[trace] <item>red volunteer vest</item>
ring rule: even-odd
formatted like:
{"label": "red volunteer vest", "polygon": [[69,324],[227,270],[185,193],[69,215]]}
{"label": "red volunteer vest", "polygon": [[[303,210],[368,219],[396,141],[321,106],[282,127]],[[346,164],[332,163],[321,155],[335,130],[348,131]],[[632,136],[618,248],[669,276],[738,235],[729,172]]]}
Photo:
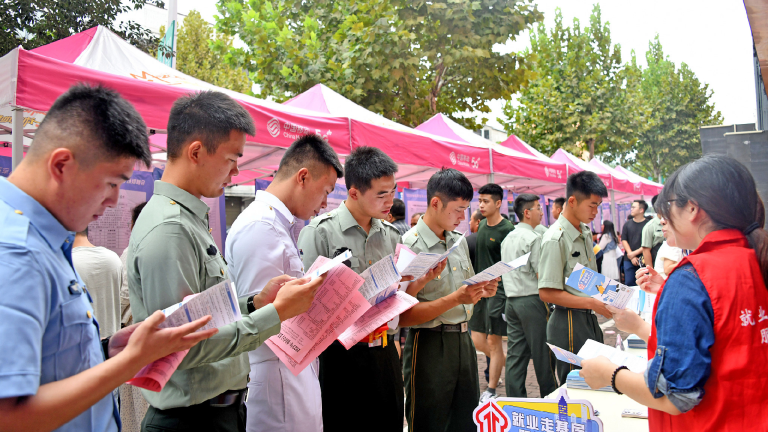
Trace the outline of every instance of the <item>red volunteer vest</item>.
{"label": "red volunteer vest", "polygon": [[[679,263],[677,268],[686,263],[691,263],[700,277],[710,297],[714,313],[715,342],[710,350],[712,359],[710,376],[704,387],[705,393],[700,403],[689,412],[675,416],[649,408],[649,421],[650,431],[719,431],[768,431],[768,295],[754,251],[750,248],[744,234],[734,229],[714,231],[706,236],[698,248]],[[654,323],[648,343],[648,359],[655,355],[657,343],[656,328]],[[655,300],[653,323],[658,305],[660,294]]]}

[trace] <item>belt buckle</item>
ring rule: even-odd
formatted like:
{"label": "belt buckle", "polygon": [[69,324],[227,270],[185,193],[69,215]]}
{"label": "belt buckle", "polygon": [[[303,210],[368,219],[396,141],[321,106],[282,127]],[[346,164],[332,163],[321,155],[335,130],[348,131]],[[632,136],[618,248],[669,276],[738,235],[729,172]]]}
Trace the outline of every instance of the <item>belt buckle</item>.
{"label": "belt buckle", "polygon": [[461,332],[463,333],[467,331],[468,329],[468,324],[467,322],[463,322],[460,324]]}
{"label": "belt buckle", "polygon": [[370,347],[374,347],[381,346],[382,344],[382,340],[383,339],[379,338],[377,339],[376,339],[372,342],[368,343],[369,348]]}

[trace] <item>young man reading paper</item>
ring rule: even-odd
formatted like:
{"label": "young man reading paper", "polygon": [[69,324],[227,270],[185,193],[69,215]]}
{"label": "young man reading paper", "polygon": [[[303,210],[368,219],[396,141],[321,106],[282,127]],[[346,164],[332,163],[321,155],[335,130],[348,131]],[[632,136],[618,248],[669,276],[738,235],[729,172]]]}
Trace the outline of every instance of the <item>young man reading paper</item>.
{"label": "young man reading paper", "polygon": [[16,431],[117,432],[121,426],[114,389],[131,378],[146,364],[172,353],[185,350],[216,333],[216,329],[190,334],[209,322],[210,316],[176,328],[158,329],[165,318],[162,312],[155,312],[142,323],[127,327],[100,342],[97,322],[93,314],[90,295],[73,266],[71,254],[74,235],[117,204],[121,184],[130,179],[136,162],[151,163],[146,126],[137,111],[113,90],[78,85],[72,88],[57,99],[40,125],[28,154],[7,179],[0,179],[0,287],[0,431]]}
{"label": "young man reading paper", "polygon": [[[361,147],[354,150],[346,159],[344,168],[348,197],[338,208],[316,218],[300,232],[298,246],[303,254],[304,267],[310,266],[320,254],[332,259],[340,249],[347,248],[352,252],[351,267],[356,273],[362,273],[386,257],[395,253],[401,238],[397,228],[383,220],[389,213],[396,189],[395,176],[398,166],[384,153],[375,147]],[[403,427],[403,384],[399,358],[391,335],[387,335],[387,325],[385,324],[371,335],[348,350],[337,340],[320,355],[320,382],[322,397],[324,428],[329,431],[343,430],[351,424],[364,424],[367,431],[393,431]],[[414,294],[442,269],[444,265],[408,285],[408,292]],[[365,397],[356,397],[349,389],[359,384],[350,380],[359,379],[366,392]]]}
{"label": "young man reading paper", "polygon": [[[547,329],[547,339],[549,343],[574,353],[578,352],[588,338],[603,343],[603,333],[597,322],[596,312],[608,318],[612,315],[601,301],[590,297],[586,294],[564,283],[578,263],[597,272],[591,230],[588,225],[596,216],[603,197],[607,197],[607,190],[601,179],[593,173],[587,170],[568,176],[566,190],[567,200],[558,220],[554,223],[543,236],[539,266],[539,275],[538,287],[541,300],[555,305],[555,309],[548,322]],[[573,365],[558,361],[557,366],[558,378],[561,384],[565,383],[568,373],[573,369]]]}
{"label": "young man reading paper", "polygon": [[[283,275],[287,278],[301,278],[305,271],[293,233],[294,225],[317,215],[320,210],[326,207],[328,194],[334,190],[337,179],[343,176],[343,169],[338,157],[329,144],[317,135],[308,135],[300,138],[288,148],[281,161],[273,182],[263,191],[257,191],[255,201],[234,221],[227,238],[226,247],[229,273],[237,287],[239,296],[246,297],[259,294],[271,278]],[[321,396],[316,362],[295,376],[266,344],[249,353],[250,367],[249,394],[246,402],[248,431],[289,432],[293,431],[320,432],[323,428]]]}
{"label": "young man reading paper", "polygon": [[[229,96],[219,92],[205,91],[180,98],[174,104],[169,117],[167,145],[168,162],[161,180],[154,183],[154,194],[141,213],[131,233],[127,263],[131,304],[135,321],[143,320],[151,313],[181,302],[187,296],[207,290],[228,278],[225,262],[210,233],[208,215],[209,209],[200,197],[221,197],[224,188],[238,172],[237,161],[243,154],[247,134],[255,133],[253,121],[247,111]],[[285,275],[271,279],[260,293],[250,298],[251,310],[244,310],[245,302],[241,305],[242,319],[221,328],[215,337],[189,351],[161,392],[142,391],[150,406],[143,421],[142,430],[179,429],[189,431],[245,430],[244,398],[249,368],[246,352],[251,351],[279,332],[281,322],[306,311],[311,305],[315,292],[324,279],[287,281]]]}
{"label": "young man reading paper", "polygon": [[469,286],[462,283],[475,274],[469,259],[469,250],[462,234],[454,230],[466,217],[466,211],[473,196],[473,186],[462,173],[454,169],[442,169],[431,177],[427,186],[428,210],[415,226],[403,236],[403,243],[415,252],[442,254],[457,243],[462,242],[448,257],[446,268],[417,294],[419,304],[400,315],[400,325],[410,329],[404,350],[404,368],[406,399],[406,416],[410,431],[476,430],[472,415],[480,396],[476,351],[468,331],[468,320],[472,317],[473,306],[480,298],[495,296],[498,279]]}

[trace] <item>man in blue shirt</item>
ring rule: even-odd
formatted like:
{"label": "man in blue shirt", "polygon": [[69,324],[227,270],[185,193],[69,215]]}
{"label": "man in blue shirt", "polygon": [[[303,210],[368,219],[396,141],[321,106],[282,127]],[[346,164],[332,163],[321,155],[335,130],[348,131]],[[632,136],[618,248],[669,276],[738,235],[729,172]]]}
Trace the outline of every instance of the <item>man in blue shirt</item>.
{"label": "man in blue shirt", "polygon": [[112,390],[132,377],[146,364],[174,352],[188,349],[217,332],[212,330],[190,334],[210,321],[208,317],[181,327],[161,330],[156,327],[164,320],[163,312],[157,312],[141,324],[128,327],[101,342],[88,291],[73,267],[71,257],[74,235],[117,203],[120,184],[129,179],[136,162],[150,163],[146,126],[134,108],[113,91],[101,87],[75,86],[56,101],[41,124],[27,156],[6,181],[0,177],[0,281],[0,430],[118,431],[121,423]]}

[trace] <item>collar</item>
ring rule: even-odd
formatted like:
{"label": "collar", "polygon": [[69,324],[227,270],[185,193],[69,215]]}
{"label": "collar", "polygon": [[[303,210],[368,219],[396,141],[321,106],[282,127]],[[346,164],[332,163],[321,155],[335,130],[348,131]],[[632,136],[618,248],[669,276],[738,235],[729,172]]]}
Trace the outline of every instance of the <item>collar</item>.
{"label": "collar", "polygon": [[295,222],[295,217],[289,210],[281,200],[274,195],[268,192],[263,190],[256,191],[256,200],[262,202],[266,203],[274,208],[291,224]]}
{"label": "collar", "polygon": [[[418,222],[416,226],[417,233],[423,240],[428,248],[430,249],[437,244],[442,241],[439,238],[424,221],[422,216]],[[449,240],[454,240],[455,243],[455,237],[459,237],[461,235],[452,231],[444,231],[446,247],[450,247],[454,243]]]}
{"label": "collar", "polygon": [[562,214],[558,217],[558,222],[567,238],[572,242],[574,241],[582,235],[585,225],[580,222],[579,225],[582,230],[577,230],[567,218]]}
{"label": "collar", "polygon": [[[348,229],[359,225],[357,221],[346,206],[346,200],[344,200],[335,211],[339,214],[340,229],[341,227],[342,232]],[[369,232],[369,235],[376,231],[381,230],[383,227],[381,220],[376,218],[371,218],[371,228]]]}
{"label": "collar", "polygon": [[33,198],[3,177],[0,177],[0,199],[29,220],[32,225],[38,230],[49,245],[54,251],[59,251],[65,242],[72,243],[75,234],[69,231],[43,206]]}
{"label": "collar", "polygon": [[176,202],[186,208],[202,220],[205,220],[206,216],[210,209],[203,201],[177,186],[157,179],[154,183],[154,194],[164,196]]}
{"label": "collar", "polygon": [[534,227],[533,227],[527,223],[523,222],[521,222],[516,225],[515,224],[515,229],[522,229],[534,232]]}
{"label": "collar", "polygon": [[695,255],[708,252],[727,246],[731,246],[748,248],[749,244],[747,238],[738,229],[721,229],[707,234],[700,244],[698,248],[693,251],[690,255]]}

